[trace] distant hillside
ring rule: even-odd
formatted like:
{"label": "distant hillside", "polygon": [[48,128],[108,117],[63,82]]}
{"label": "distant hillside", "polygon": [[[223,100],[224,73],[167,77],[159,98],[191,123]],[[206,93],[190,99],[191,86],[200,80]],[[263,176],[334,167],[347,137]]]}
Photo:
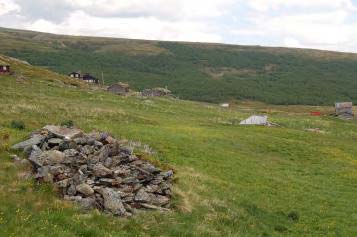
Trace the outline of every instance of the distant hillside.
{"label": "distant hillside", "polygon": [[34,65],[45,67],[60,73],[66,74],[72,71],[80,70],[92,73],[99,78],[104,71],[106,85],[117,81],[128,82],[136,89],[141,89],[158,86],[162,87],[166,86],[181,98],[200,101],[217,102],[242,99],[257,100],[274,104],[308,104],[312,105],[331,104],[336,101],[353,101],[357,104],[357,55],[342,53],[302,49],[272,48],[253,46],[243,46],[195,43],[183,43],[103,38],[66,36],[0,28],[0,53],[27,61]]}

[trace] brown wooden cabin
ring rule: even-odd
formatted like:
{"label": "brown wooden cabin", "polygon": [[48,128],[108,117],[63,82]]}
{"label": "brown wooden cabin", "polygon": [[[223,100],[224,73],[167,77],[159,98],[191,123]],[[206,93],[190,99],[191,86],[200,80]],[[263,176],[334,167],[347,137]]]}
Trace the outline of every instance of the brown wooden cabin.
{"label": "brown wooden cabin", "polygon": [[115,94],[121,95],[125,95],[129,93],[130,91],[130,86],[128,84],[119,82],[119,83],[114,84],[108,87],[107,91]]}
{"label": "brown wooden cabin", "polygon": [[8,65],[0,65],[0,72],[1,74],[10,73],[10,66]]}

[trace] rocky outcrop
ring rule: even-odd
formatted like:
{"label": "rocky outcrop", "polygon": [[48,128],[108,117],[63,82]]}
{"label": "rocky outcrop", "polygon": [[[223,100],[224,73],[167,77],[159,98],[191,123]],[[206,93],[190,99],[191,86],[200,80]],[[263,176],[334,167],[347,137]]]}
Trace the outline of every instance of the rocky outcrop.
{"label": "rocky outcrop", "polygon": [[33,167],[37,181],[42,182],[53,183],[65,200],[76,202],[85,209],[97,209],[120,216],[130,216],[136,213],[138,209],[147,210],[169,210],[171,195],[171,182],[173,175],[173,170],[164,172],[147,161],[141,159],[134,154],[132,149],[125,146],[123,142],[115,139],[106,133],[98,133],[85,134],[80,130],[54,126],[51,125],[33,133],[29,139],[13,146],[13,149],[23,149]]}

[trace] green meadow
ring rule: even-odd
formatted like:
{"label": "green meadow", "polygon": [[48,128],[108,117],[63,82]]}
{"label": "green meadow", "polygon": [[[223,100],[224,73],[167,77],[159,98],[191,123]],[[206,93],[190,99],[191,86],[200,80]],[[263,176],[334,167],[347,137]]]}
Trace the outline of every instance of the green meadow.
{"label": "green meadow", "polygon": [[[221,108],[214,104],[194,102],[165,98],[120,97],[84,85],[52,72],[2,58],[28,79],[18,84],[13,76],[0,75],[0,236],[60,236],[221,236],[355,236],[357,232],[357,129],[355,121],[342,121],[330,116],[314,117],[309,115],[309,111],[322,111],[324,115],[334,111],[332,107],[286,106],[276,106],[253,102],[238,102],[228,109]],[[136,141],[150,145],[156,152],[150,159],[163,167],[172,167],[175,171],[173,210],[167,213],[149,212],[127,219],[107,216],[96,211],[84,212],[72,203],[62,201],[50,186],[35,184],[33,180],[26,178],[27,167],[14,164],[9,157],[16,152],[9,150],[11,145],[25,139],[30,132],[47,124],[59,124],[72,119],[75,125],[88,132],[94,130],[108,131],[115,137]],[[280,127],[239,126],[239,121],[253,114],[268,114],[271,122],[278,123]],[[25,129],[21,130],[10,127],[13,120],[24,121]],[[310,132],[305,129],[320,128],[321,132]]]}

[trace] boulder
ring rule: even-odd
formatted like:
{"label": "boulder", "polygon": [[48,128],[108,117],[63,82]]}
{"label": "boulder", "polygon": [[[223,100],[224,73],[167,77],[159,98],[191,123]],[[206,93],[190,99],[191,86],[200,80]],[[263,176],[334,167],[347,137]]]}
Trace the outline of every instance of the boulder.
{"label": "boulder", "polygon": [[28,159],[35,167],[41,167],[43,165],[43,161],[40,158],[41,154],[43,153],[41,149],[36,145],[33,145],[32,148],[32,152],[31,150],[30,155]]}
{"label": "boulder", "polygon": [[75,142],[77,143],[75,144],[82,145],[86,145],[88,141],[89,140],[85,137],[77,137],[79,138],[75,138],[74,141]]}
{"label": "boulder", "polygon": [[62,163],[65,159],[65,154],[62,152],[55,150],[49,150],[51,151],[46,151],[41,154],[38,158],[43,162],[43,164],[49,165],[53,165]]}
{"label": "boulder", "polygon": [[77,148],[77,144],[74,141],[70,140],[64,140],[59,144],[58,149],[61,151],[63,151],[71,149],[75,149]]}
{"label": "boulder", "polygon": [[93,167],[93,175],[97,176],[98,177],[106,177],[111,176],[113,172],[109,169],[105,167],[105,166],[101,164],[98,164]]}
{"label": "boulder", "polygon": [[136,194],[134,200],[138,202],[150,203],[151,201],[151,195],[144,190],[146,189],[140,189]]}
{"label": "boulder", "polygon": [[96,202],[95,198],[91,197],[86,197],[88,198],[83,198],[78,201],[77,201],[81,207],[85,210],[89,210],[95,208],[96,206]]}
{"label": "boulder", "polygon": [[76,186],[76,190],[80,193],[88,197],[89,196],[93,195],[94,194],[94,190],[89,185],[85,183],[83,183],[81,184]]}
{"label": "boulder", "polygon": [[71,179],[65,179],[60,181],[59,181],[55,183],[57,187],[61,188],[65,188],[68,187],[71,181]]}
{"label": "boulder", "polygon": [[52,138],[48,140],[47,144],[52,147],[55,146],[57,146],[63,142],[63,140],[59,138]]}
{"label": "boulder", "polygon": [[103,197],[104,201],[104,206],[105,210],[110,211],[112,214],[117,215],[123,215],[126,213],[126,209],[125,209],[120,197],[120,195],[112,189],[108,188],[105,188],[101,190],[101,193]]}
{"label": "boulder", "polygon": [[168,204],[170,200],[167,196],[159,195],[154,195],[151,199],[150,203],[154,205],[161,206],[167,205]]}
{"label": "boulder", "polygon": [[161,170],[152,165],[148,163],[143,163],[145,164],[141,165],[141,168],[146,171],[152,174],[156,174],[161,172]]}

